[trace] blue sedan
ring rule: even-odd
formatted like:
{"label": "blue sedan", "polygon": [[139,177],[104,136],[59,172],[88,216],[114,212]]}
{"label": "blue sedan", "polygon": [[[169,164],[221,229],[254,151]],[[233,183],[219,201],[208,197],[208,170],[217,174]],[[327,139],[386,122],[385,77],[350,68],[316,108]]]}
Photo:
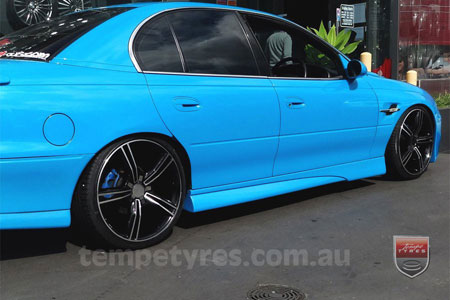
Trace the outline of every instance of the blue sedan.
{"label": "blue sedan", "polygon": [[438,156],[441,116],[431,95],[415,86],[383,78],[371,73],[358,60],[351,60],[304,28],[280,17],[257,11],[226,6],[192,3],[148,3],[90,9],[31,26],[0,38],[0,229],[67,227],[72,223],[83,228],[93,238],[111,247],[135,249],[158,243],[169,235],[182,210],[199,212],[341,181],[348,181],[385,174],[401,179],[418,178]]}

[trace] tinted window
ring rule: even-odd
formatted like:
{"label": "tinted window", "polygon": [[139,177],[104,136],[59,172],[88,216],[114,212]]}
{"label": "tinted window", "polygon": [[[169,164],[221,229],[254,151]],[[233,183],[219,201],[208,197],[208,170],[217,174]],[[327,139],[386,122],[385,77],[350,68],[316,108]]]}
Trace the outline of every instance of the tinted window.
{"label": "tinted window", "polygon": [[259,43],[274,76],[291,77],[324,78],[340,77],[340,64],[338,55],[330,49],[298,28],[283,23],[252,15],[247,15],[246,19],[255,36]]}
{"label": "tinted window", "polygon": [[166,16],[158,19],[149,21],[148,23],[144,25],[135,38],[134,47],[136,58],[141,69],[145,71],[178,72],[183,72],[183,68],[176,44],[168,22],[167,21]]}
{"label": "tinted window", "polygon": [[75,40],[84,34],[105,21],[117,15],[130,9],[131,8],[104,8],[85,11],[64,16],[31,26],[12,33],[0,39],[0,57],[10,59],[18,58],[25,59],[43,60],[47,61],[57,54]]}
{"label": "tinted window", "polygon": [[189,10],[171,13],[168,17],[172,25],[181,48],[185,60],[187,71],[193,73],[223,74],[244,75],[258,75],[258,70],[246,37],[235,13],[228,11],[202,10]]}

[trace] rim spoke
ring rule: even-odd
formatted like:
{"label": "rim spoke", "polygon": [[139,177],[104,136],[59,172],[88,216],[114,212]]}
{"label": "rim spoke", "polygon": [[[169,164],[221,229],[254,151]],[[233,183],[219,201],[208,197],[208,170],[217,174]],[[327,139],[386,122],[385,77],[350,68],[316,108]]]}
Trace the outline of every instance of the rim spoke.
{"label": "rim spoke", "polygon": [[173,161],[173,158],[167,153],[165,153],[161,159],[158,162],[152,171],[149,172],[146,176],[144,180],[144,185],[149,185],[165,172],[165,171],[170,165]]}
{"label": "rim spoke", "polygon": [[[128,164],[130,170],[131,170],[133,181],[135,184],[138,180],[138,170],[135,159],[130,146],[129,144],[126,144],[121,147],[121,149],[123,154]],[[125,146],[128,151],[128,154],[127,151],[125,149]]]}
{"label": "rim spoke", "polygon": [[403,155],[402,159],[400,160],[402,160],[402,164],[405,166],[409,161],[412,156],[413,152],[413,149],[409,149],[406,153],[407,154]]}
{"label": "rim spoke", "polygon": [[151,203],[152,203],[158,206],[168,213],[172,218],[174,216],[177,209],[177,207],[168,200],[164,199],[161,198],[155,195],[148,192],[146,194],[145,192],[144,198]]}
{"label": "rim spoke", "polygon": [[409,137],[413,136],[413,131],[404,123],[401,128],[402,131],[406,133]]}
{"label": "rim spoke", "polygon": [[414,147],[414,151],[416,154],[418,158],[420,169],[421,171],[424,167],[424,163],[422,154],[421,154],[419,149],[416,147]]}
{"label": "rim spoke", "polygon": [[182,195],[177,187],[178,184],[182,184],[178,166],[168,150],[161,145],[154,141],[145,139],[127,140],[113,150],[104,160],[97,182],[97,203],[101,217],[112,233],[124,240],[130,242],[145,241],[157,236],[172,224],[180,205]]}
{"label": "rim spoke", "polygon": [[417,144],[428,144],[433,143],[433,138],[430,136],[421,136],[423,137],[418,137],[417,140]]}
{"label": "rim spoke", "polygon": [[[100,205],[124,199],[130,197],[132,193],[130,189],[122,190],[112,189],[108,191],[102,191],[102,192],[97,195],[105,198],[105,200],[99,202]],[[106,199],[107,196],[112,196],[108,198],[107,197]]]}
{"label": "rim spoke", "polygon": [[419,109],[417,112],[415,119],[415,132],[417,136],[420,132],[422,128],[423,120],[423,111]]}
{"label": "rim spoke", "polygon": [[[129,221],[130,230],[129,235],[129,239],[132,239],[137,240],[139,236],[140,227],[142,215],[142,208],[140,199],[136,199],[132,202],[131,207],[131,213]],[[132,237],[135,236],[134,238]]]}

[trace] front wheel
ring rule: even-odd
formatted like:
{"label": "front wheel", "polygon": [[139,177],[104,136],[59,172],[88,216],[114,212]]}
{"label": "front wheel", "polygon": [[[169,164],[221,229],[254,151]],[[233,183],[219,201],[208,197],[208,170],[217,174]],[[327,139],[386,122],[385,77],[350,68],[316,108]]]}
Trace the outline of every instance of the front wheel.
{"label": "front wheel", "polygon": [[399,179],[415,179],[422,175],[426,170],[430,162],[434,145],[435,131],[434,119],[428,110],[421,106],[413,106],[404,112],[402,116],[399,120],[393,132],[387,147],[385,155],[386,160],[387,172],[391,177]]}
{"label": "front wheel", "polygon": [[161,241],[169,235],[182,210],[183,202],[186,195],[186,183],[184,170],[180,158],[172,146],[164,140],[156,138],[129,138],[109,145],[95,157],[83,174],[78,187],[73,209],[75,223],[87,229],[85,232],[91,232],[96,241],[101,241],[109,247],[127,249],[137,249],[147,247]]}

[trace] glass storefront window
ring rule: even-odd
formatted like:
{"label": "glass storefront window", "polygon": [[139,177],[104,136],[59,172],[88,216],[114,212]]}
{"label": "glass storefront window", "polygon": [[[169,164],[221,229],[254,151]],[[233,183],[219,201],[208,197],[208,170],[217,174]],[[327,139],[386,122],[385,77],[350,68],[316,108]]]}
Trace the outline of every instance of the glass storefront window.
{"label": "glass storefront window", "polygon": [[406,70],[416,70],[420,79],[435,79],[450,78],[450,13],[448,0],[400,0],[399,17],[399,78],[404,78]]}

